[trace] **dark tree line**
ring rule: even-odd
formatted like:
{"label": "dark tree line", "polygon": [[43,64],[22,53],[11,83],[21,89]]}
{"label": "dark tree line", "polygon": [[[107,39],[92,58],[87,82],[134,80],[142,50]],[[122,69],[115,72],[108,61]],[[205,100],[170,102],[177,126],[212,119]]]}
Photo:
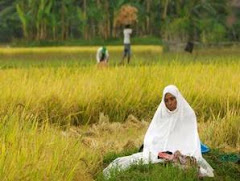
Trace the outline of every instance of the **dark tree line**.
{"label": "dark tree line", "polygon": [[156,36],[165,40],[178,42],[191,40],[195,40],[203,42],[236,41],[240,40],[240,2],[236,0],[146,0],[56,0],[0,0],[0,42],[13,41],[17,39],[21,39],[29,41],[34,40],[62,40],[79,39],[90,40],[96,38],[104,39],[115,38],[121,36],[122,27],[116,26],[115,21],[119,10],[122,6],[127,4],[136,7],[138,11],[138,22],[134,25],[135,35],[140,37],[143,36]]}

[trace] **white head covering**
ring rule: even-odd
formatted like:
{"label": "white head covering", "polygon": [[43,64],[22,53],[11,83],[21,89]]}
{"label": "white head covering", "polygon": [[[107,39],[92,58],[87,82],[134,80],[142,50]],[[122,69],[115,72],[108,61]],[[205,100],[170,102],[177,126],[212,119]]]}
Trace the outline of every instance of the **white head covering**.
{"label": "white head covering", "polygon": [[[162,151],[169,151],[174,152],[178,150],[184,155],[192,156],[196,158],[200,167],[200,172],[202,176],[207,176],[212,177],[214,176],[212,168],[202,156],[199,137],[197,129],[197,123],[195,114],[193,110],[183,97],[175,85],[169,85],[164,89],[163,94],[162,100],[159,106],[147,131],[144,140],[144,147],[143,152],[136,153],[132,155],[118,158],[113,161],[103,172],[105,176],[109,177],[110,170],[114,168],[118,168],[120,170],[128,169],[130,165],[138,163],[141,159],[141,163],[148,164],[149,162],[153,163],[164,162],[164,160],[157,158],[158,153]],[[177,108],[173,111],[169,111],[166,106],[164,100],[166,93],[169,93],[176,97],[177,103]]]}
{"label": "white head covering", "polygon": [[[147,131],[144,140],[144,148],[143,152],[145,156],[149,156],[149,153],[151,153],[151,159],[157,158],[157,154],[162,151],[169,151],[174,152],[178,150],[184,155],[193,156],[197,159],[202,157],[199,137],[197,129],[197,123],[195,114],[193,110],[181,94],[176,86],[170,85],[164,88],[162,100],[157,110]],[[173,111],[171,111],[166,107],[164,99],[167,93],[169,93],[176,97],[177,103],[177,108]]]}

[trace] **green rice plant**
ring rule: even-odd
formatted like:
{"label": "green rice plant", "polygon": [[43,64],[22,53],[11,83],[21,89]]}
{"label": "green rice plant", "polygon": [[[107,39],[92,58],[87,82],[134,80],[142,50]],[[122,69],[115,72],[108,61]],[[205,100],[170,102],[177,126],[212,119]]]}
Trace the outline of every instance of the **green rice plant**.
{"label": "green rice plant", "polygon": [[[80,140],[75,138],[64,135],[58,127],[51,126],[47,121],[43,124],[39,124],[35,116],[27,113],[24,111],[20,114],[13,110],[1,116],[0,131],[1,136],[0,141],[0,174],[1,180],[71,180],[78,179],[89,180],[91,177],[90,172],[97,168],[97,164],[100,159],[93,151],[83,146]],[[93,161],[95,165],[91,165]]]}
{"label": "green rice plant", "polygon": [[[124,121],[131,114],[135,115],[136,117],[150,121],[162,98],[162,91],[165,86],[169,84],[175,84],[196,112],[199,122],[209,126],[207,128],[208,135],[207,139],[219,146],[224,142],[236,148],[239,143],[239,126],[240,92],[239,88],[240,72],[238,59],[230,64],[226,63],[220,57],[218,62],[209,63],[205,64],[201,62],[191,62],[182,64],[179,60],[164,64],[158,64],[139,66],[111,66],[106,69],[99,69],[94,66],[81,67],[81,66],[74,67],[62,66],[57,68],[53,67],[47,67],[39,68],[35,67],[29,68],[16,68],[0,70],[0,84],[3,91],[0,96],[1,103],[0,110],[4,111],[11,107],[22,104],[27,111],[36,116],[36,119],[40,122],[47,120],[52,124],[67,125],[80,125],[98,122],[99,113],[102,112],[108,115],[111,121]],[[226,129],[226,133],[221,132],[222,127]],[[219,133],[221,136],[214,135]]]}
{"label": "green rice plant", "polygon": [[[108,157],[108,162],[104,162],[104,154],[117,150],[128,149],[123,145],[134,140],[137,146],[141,144],[147,128],[147,124],[152,118],[162,98],[162,90],[166,85],[175,84],[195,111],[198,119],[198,127],[201,140],[212,148],[239,151],[240,140],[239,135],[240,83],[240,61],[238,53],[229,54],[227,51],[219,52],[219,57],[216,50],[198,50],[198,54],[191,55],[182,53],[160,53],[160,49],[152,47],[146,51],[143,46],[134,53],[131,65],[117,66],[121,58],[121,51],[120,47],[114,51],[109,67],[101,70],[95,66],[95,51],[96,47],[90,48],[89,53],[85,48],[61,49],[17,49],[12,52],[8,50],[0,55],[0,85],[1,89],[0,100],[0,143],[0,179],[5,180],[92,180],[117,154]],[[195,180],[191,172],[185,174],[176,169],[171,167],[166,171],[162,171],[162,175],[156,174],[163,168],[159,166],[140,167],[144,175],[135,167],[115,177],[117,179],[140,179],[152,180],[165,177],[173,180],[177,178]],[[140,126],[133,129],[127,123],[130,114],[141,120],[145,120],[146,124],[138,123],[133,124]],[[72,126],[77,126],[80,132],[77,136],[70,134]],[[99,118],[100,113],[107,117],[108,122],[103,124]],[[219,173],[228,174],[219,168]],[[233,176],[229,176],[229,181],[237,175]],[[87,133],[94,136],[86,137]],[[220,179],[227,179],[227,177],[220,177]],[[213,159],[213,164],[218,161]]]}
{"label": "green rice plant", "polygon": [[130,114],[143,118],[151,118],[161,100],[163,87],[171,83],[177,85],[185,97],[196,112],[197,116],[205,120],[216,115],[225,116],[229,110],[238,110],[240,105],[240,93],[238,88],[239,82],[239,68],[236,64],[230,65],[213,64],[205,65],[198,63],[187,65],[182,65],[179,63],[173,63],[168,65],[154,66],[126,67],[112,67],[102,70],[95,67],[88,67],[74,68],[62,67],[57,69],[51,68],[13,69],[0,71],[1,76],[0,81],[3,91],[0,97],[2,109],[6,108],[8,104],[15,105],[22,104],[28,109],[43,116],[66,122],[71,120],[77,124],[89,122],[96,122],[100,111],[109,115],[111,120],[122,121]]}
{"label": "green rice plant", "polygon": [[[100,46],[83,46],[81,47],[45,47],[39,48],[41,47],[25,48],[0,48],[0,54],[2,55],[6,55],[25,54],[41,54],[62,53],[60,54],[69,53],[95,53],[99,47]],[[133,51],[138,52],[149,52],[160,53],[162,52],[162,48],[161,46],[149,45],[143,45],[145,46],[139,45],[135,45],[133,46],[132,47]],[[118,52],[123,50],[123,46],[108,46],[107,48],[109,52]]]}

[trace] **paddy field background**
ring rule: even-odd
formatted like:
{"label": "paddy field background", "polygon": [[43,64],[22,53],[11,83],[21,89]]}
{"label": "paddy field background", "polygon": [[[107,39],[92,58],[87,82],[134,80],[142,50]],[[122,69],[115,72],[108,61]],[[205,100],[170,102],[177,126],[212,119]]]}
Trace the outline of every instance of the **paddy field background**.
{"label": "paddy field background", "polygon": [[[110,59],[108,68],[97,68],[95,57],[97,47],[6,48],[0,47],[0,135],[0,179],[5,180],[102,180],[101,170],[116,157],[133,153],[137,151],[141,144],[148,125],[162,98],[162,90],[166,85],[175,84],[195,111],[198,119],[198,125],[201,141],[209,146],[213,150],[205,157],[215,169],[215,180],[237,180],[240,175],[239,164],[221,161],[221,155],[229,153],[239,154],[240,136],[240,54],[239,47],[196,49],[192,55],[184,52],[172,53],[164,53],[162,46],[133,46],[131,64],[119,65],[122,55],[122,46],[109,46]],[[132,167],[129,171],[115,175],[114,180],[153,180],[164,178],[186,180],[197,180],[192,171],[184,173],[179,169],[169,166],[165,169],[158,165]]]}

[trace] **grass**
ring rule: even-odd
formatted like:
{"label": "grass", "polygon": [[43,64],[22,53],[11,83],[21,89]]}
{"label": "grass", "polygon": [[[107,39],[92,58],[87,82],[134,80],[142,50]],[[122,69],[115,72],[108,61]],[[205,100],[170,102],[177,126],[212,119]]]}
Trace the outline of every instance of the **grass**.
{"label": "grass", "polygon": [[[133,181],[144,180],[148,180],[152,181],[159,180],[176,180],[183,181],[187,180],[190,181],[199,180],[197,171],[193,168],[187,170],[183,170],[177,167],[175,167],[170,163],[165,164],[159,163],[160,164],[138,165],[133,165],[128,169],[120,172],[117,170],[112,170],[111,177],[107,180],[129,180]],[[240,168],[237,164],[230,162],[222,162],[220,158],[222,154],[227,154],[218,150],[212,150],[209,154],[204,155],[205,159],[209,162],[214,169],[215,174],[215,178],[205,178],[202,180],[217,180],[215,181],[224,180],[238,180],[240,173]],[[118,154],[114,153],[107,154],[103,161],[104,163],[109,164],[109,156],[114,155],[113,159],[125,155],[129,155],[129,151],[124,153],[124,152]],[[106,179],[101,172],[95,179],[101,181],[108,179]],[[134,149],[131,153],[135,153]]]}
{"label": "grass", "polygon": [[[47,67],[60,67],[64,66],[68,67],[81,67],[92,66],[96,64],[96,51],[98,48],[98,46],[87,46],[83,47],[57,47],[25,48],[0,48],[0,69],[19,68],[27,68],[36,67],[40,68]],[[136,45],[132,47],[132,51],[137,53],[133,55],[133,65],[150,64],[157,61],[159,59],[155,56],[162,54],[162,47],[149,45],[147,46]],[[122,57],[123,46],[106,46],[110,54],[110,65],[113,66],[118,65]],[[150,61],[144,58],[146,57],[150,58]]]}
{"label": "grass", "polygon": [[1,180],[71,180],[79,178],[85,180],[89,180],[90,177],[88,172],[91,172],[85,162],[90,165],[93,162],[98,163],[99,157],[94,154],[92,150],[85,147],[83,145],[79,140],[79,138],[70,137],[66,137],[62,134],[59,127],[51,126],[46,122],[40,125],[35,116],[24,113],[21,114],[10,112],[1,116],[0,131],[1,136],[0,143],[1,143],[0,148],[1,152],[0,161],[0,167],[1,169],[0,174]]}
{"label": "grass", "polygon": [[[16,47],[35,47],[42,46],[40,47],[46,46],[44,47],[51,46],[86,46],[86,45],[90,46],[109,45],[122,45],[123,43],[123,37],[119,37],[117,38],[112,38],[105,40],[101,38],[96,38],[93,40],[76,40],[76,39],[64,41],[24,41],[20,40],[11,42],[10,45]],[[157,37],[150,36],[146,36],[144,37],[132,37],[131,39],[131,43],[135,45],[163,45],[162,40]]]}
{"label": "grass", "polygon": [[[105,69],[98,69],[95,65],[95,51],[97,47],[87,48],[72,47],[52,48],[16,48],[0,49],[0,85],[2,91],[0,95],[0,135],[0,179],[5,180],[82,180],[103,179],[100,173],[107,164],[117,157],[134,153],[142,143],[148,124],[161,100],[163,88],[169,84],[176,84],[184,96],[196,112],[198,119],[199,134],[202,141],[214,150],[205,157],[216,170],[216,176],[213,180],[236,180],[239,176],[239,166],[233,163],[221,162],[218,157],[224,152],[239,152],[240,91],[239,87],[240,74],[240,60],[238,51],[234,48],[220,51],[215,49],[199,50],[192,55],[184,53],[162,53],[161,47],[147,46],[141,46],[135,47],[130,65],[118,66],[121,56],[122,47],[109,47],[111,57],[109,67]],[[134,166],[128,171],[116,174],[114,180],[158,180],[162,178],[189,180],[196,180],[194,170],[185,173],[169,165],[165,167],[161,165]]]}
{"label": "grass", "polygon": [[[151,181],[158,180],[177,180],[186,180],[190,181],[194,180],[198,180],[196,176],[197,174],[195,170],[188,170],[188,172],[187,173],[177,168],[176,168],[169,164],[170,165],[164,165],[164,166],[159,164],[153,165],[154,164],[151,164],[147,165],[134,165],[130,167],[127,171],[119,172],[113,172],[111,176],[113,177],[107,180],[132,180],[130,181],[139,180],[143,181],[148,180],[153,180]],[[99,176],[97,180],[106,180],[103,176]]]}

